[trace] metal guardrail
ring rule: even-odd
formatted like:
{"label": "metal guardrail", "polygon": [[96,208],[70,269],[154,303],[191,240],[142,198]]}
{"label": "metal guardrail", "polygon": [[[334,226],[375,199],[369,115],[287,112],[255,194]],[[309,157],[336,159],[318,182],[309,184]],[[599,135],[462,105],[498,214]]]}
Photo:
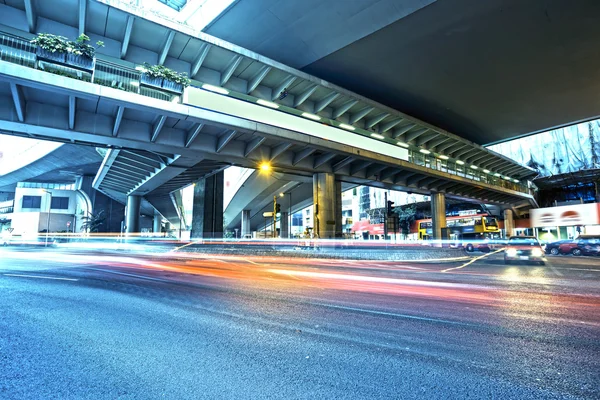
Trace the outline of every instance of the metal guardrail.
{"label": "metal guardrail", "polygon": [[0,208],[0,214],[9,214],[14,212],[14,206],[10,206],[8,207],[4,207]]}
{"label": "metal guardrail", "polygon": [[516,183],[490,173],[485,172],[481,169],[472,169],[469,165],[456,163],[454,160],[443,160],[432,155],[428,155],[418,152],[409,150],[409,162],[432,169],[480,182],[489,184],[520,192],[529,193],[528,187],[520,183]]}
{"label": "metal guardrail", "polygon": [[[168,101],[180,101],[181,96],[167,90],[162,90],[144,85],[141,79],[142,71],[130,68],[97,58],[92,74],[79,69],[39,60],[36,55],[36,47],[23,38],[0,32],[0,60],[6,61],[32,68],[41,69],[48,72],[113,88],[157,99]],[[418,165],[455,175],[524,193],[530,194],[529,188],[525,185],[506,180],[479,170],[474,170],[466,165],[461,165],[451,160],[441,160],[436,157],[409,150],[409,161]]]}

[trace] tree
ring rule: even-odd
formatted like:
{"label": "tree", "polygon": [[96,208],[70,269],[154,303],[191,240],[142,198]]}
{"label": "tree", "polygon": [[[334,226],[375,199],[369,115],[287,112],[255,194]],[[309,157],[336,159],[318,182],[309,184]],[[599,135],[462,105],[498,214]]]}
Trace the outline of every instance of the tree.
{"label": "tree", "polygon": [[100,228],[104,223],[106,219],[105,215],[104,210],[100,210],[97,214],[88,213],[88,216],[81,217],[83,222],[81,230],[89,232],[99,232]]}
{"label": "tree", "polygon": [[416,205],[412,204],[407,206],[395,207],[392,211],[398,215],[398,220],[399,226],[405,239],[410,231],[410,226],[416,219]]}

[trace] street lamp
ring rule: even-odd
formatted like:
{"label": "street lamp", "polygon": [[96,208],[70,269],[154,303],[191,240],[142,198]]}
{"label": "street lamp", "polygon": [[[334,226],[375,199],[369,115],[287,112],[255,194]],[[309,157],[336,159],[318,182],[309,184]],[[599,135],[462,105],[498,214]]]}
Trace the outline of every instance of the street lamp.
{"label": "street lamp", "polygon": [[45,243],[45,247],[47,247],[48,243],[49,235],[50,221],[51,207],[52,198],[52,194],[50,191],[42,189],[42,192],[48,193],[49,197],[48,209],[47,218],[46,239]]}

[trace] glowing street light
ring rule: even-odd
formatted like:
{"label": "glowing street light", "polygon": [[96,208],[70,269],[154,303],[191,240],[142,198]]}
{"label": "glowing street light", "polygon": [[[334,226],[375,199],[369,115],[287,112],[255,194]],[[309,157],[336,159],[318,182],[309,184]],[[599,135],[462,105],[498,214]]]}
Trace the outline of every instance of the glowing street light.
{"label": "glowing street light", "polygon": [[269,172],[271,169],[271,165],[267,162],[262,162],[259,167],[262,172]]}

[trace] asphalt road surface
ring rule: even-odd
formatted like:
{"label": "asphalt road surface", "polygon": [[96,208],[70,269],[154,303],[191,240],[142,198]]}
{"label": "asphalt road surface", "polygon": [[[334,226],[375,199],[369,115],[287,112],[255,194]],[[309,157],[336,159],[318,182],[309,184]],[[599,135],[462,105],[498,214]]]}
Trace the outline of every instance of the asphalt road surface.
{"label": "asphalt road surface", "polygon": [[510,399],[600,398],[600,258],[550,257],[546,266],[504,265],[500,254],[490,254],[468,262],[433,263],[297,259],[262,257],[207,256],[173,253],[156,255],[0,248],[0,399],[264,399],[451,399],[455,398]]}

